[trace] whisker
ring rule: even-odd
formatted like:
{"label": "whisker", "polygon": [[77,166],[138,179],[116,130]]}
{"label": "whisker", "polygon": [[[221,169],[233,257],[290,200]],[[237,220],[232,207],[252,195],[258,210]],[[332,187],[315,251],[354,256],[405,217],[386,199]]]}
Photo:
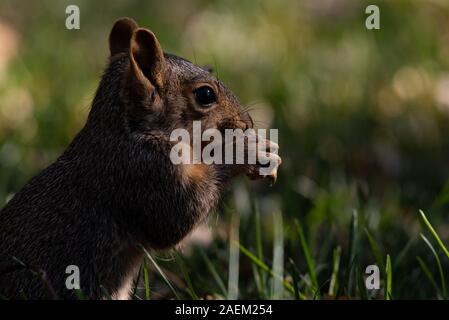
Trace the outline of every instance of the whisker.
{"label": "whisker", "polygon": [[254,123],[263,125],[267,126],[271,124],[270,123],[266,121],[257,120],[253,120]]}
{"label": "whisker", "polygon": [[192,42],[190,42],[191,49],[193,54],[194,62],[195,65],[197,65],[197,60],[196,51],[194,46]]}
{"label": "whisker", "polygon": [[213,54],[213,58],[212,56],[214,63],[214,69],[216,76],[217,80],[220,81],[219,71],[215,56]]}

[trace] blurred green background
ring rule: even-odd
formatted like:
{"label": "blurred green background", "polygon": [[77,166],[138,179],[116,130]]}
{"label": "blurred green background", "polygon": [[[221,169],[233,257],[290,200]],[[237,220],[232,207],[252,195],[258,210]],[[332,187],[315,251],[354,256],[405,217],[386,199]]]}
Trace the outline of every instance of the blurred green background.
{"label": "blurred green background", "polygon": [[[380,263],[383,289],[385,285],[386,254],[392,258],[392,298],[447,298],[445,276],[449,263],[439,247],[435,245],[435,255],[418,234],[428,232],[420,224],[419,209],[423,209],[445,243],[449,241],[448,213],[449,189],[449,110],[449,1],[353,1],[349,0],[301,1],[197,1],[22,1],[2,0],[0,4],[0,206],[33,175],[56,159],[83,125],[108,55],[107,37],[114,21],[121,16],[130,16],[157,35],[165,51],[179,55],[197,63],[214,67],[216,75],[233,90],[243,104],[250,107],[259,128],[279,128],[280,153],[284,161],[275,186],[239,180],[234,183],[217,212],[173,253],[155,253],[181,297],[277,298],[318,297],[384,298],[384,289],[365,292],[360,284],[366,265]],[[147,287],[155,299],[173,296],[158,272],[150,272]],[[67,30],[65,9],[68,4],[77,4],[81,12],[81,30]],[[380,7],[380,30],[367,30],[365,8],[370,3]],[[256,261],[234,245],[234,239],[255,256]],[[336,257],[342,257],[335,273]],[[260,262],[269,267],[267,272]]]}

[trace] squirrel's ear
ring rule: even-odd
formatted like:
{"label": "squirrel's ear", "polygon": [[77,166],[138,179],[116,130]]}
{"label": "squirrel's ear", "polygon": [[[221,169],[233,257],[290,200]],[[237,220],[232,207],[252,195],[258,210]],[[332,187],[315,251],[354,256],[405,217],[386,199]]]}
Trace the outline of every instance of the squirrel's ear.
{"label": "squirrel's ear", "polygon": [[150,31],[143,28],[139,28],[134,33],[131,39],[130,58],[133,71],[137,77],[143,75],[150,83],[158,88],[162,88],[164,79],[165,61],[163,51],[155,35]]}
{"label": "squirrel's ear", "polygon": [[114,25],[111,31],[109,38],[109,44],[110,52],[111,56],[112,56],[118,53],[125,52],[129,52],[130,45],[132,36],[134,32],[138,27],[137,23],[133,20],[129,18],[122,18],[117,20]]}

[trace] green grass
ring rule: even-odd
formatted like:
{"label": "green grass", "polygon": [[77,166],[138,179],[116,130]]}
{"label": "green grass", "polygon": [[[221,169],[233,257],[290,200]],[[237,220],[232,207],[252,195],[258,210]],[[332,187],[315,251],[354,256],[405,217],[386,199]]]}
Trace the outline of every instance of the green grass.
{"label": "green grass", "polygon": [[[443,243],[439,236],[431,224],[428,220],[425,214],[421,209],[420,212],[423,221],[425,225],[429,231],[435,239],[437,241],[438,245],[442,250],[447,258],[449,259],[449,252],[446,247]],[[433,247],[431,247],[433,252],[435,252],[433,249]],[[430,242],[426,241],[428,242],[430,246]]]}
{"label": "green grass", "polygon": [[[144,263],[143,291],[148,300],[150,285],[146,269],[152,265],[154,286],[166,286],[170,289],[172,298],[205,299],[214,299],[228,297],[228,290],[225,285],[231,272],[238,270],[238,278],[234,284],[238,286],[237,298],[313,299],[395,299],[412,298],[408,291],[417,292],[425,290],[426,298],[447,299],[447,269],[448,261],[443,241],[422,211],[415,218],[421,217],[424,226],[415,237],[424,241],[410,242],[409,240],[401,250],[387,247],[374,238],[366,225],[366,217],[353,210],[349,224],[348,238],[340,243],[336,242],[326,248],[331,254],[319,254],[323,247],[314,249],[309,243],[314,239],[308,239],[303,226],[298,219],[282,224],[283,231],[279,234],[282,220],[273,215],[273,225],[268,226],[279,229],[271,235],[273,242],[271,246],[266,245],[266,239],[255,237],[245,244],[246,238],[240,236],[240,241],[233,240],[228,246],[236,248],[239,256],[238,265],[230,265],[225,241],[216,238],[212,246],[206,248],[194,245],[191,253],[185,257],[179,250],[175,252],[176,259],[160,259],[160,264],[147,252],[148,262]],[[376,264],[381,271],[381,288],[377,290],[368,290],[365,286],[364,270],[368,264]],[[249,234],[267,235],[261,224],[251,222],[260,220],[260,213],[253,210],[252,214],[241,221],[239,228],[246,229]],[[179,274],[176,287],[167,274]],[[283,241],[290,240],[286,246],[276,242],[279,235],[283,235]],[[438,245],[437,248],[423,233],[429,233]],[[282,245],[282,255],[275,251],[278,245]],[[267,246],[273,248],[272,254],[268,254]],[[396,258],[400,258],[402,262],[394,264]],[[405,268],[410,270],[408,274],[402,273]],[[276,262],[276,255],[284,260]],[[419,257],[414,256],[417,252],[421,253]],[[167,273],[163,270],[172,270]],[[244,223],[247,218],[248,224]]]}
{"label": "green grass", "polygon": [[392,269],[390,255],[387,255],[386,264],[386,275],[385,294],[385,299],[387,300],[391,300],[392,298]]}

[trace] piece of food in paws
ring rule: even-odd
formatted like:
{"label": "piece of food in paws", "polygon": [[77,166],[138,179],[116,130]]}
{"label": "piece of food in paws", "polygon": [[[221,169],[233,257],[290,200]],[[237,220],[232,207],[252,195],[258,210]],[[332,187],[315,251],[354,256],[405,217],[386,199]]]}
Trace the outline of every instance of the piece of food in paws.
{"label": "piece of food in paws", "polygon": [[269,179],[272,185],[276,182],[278,169],[282,162],[282,160],[280,156],[276,154],[272,153],[268,153],[267,157],[269,158],[269,162],[265,164],[261,164],[259,170],[259,175],[260,175],[262,179]]}
{"label": "piece of food in paws", "polygon": [[277,153],[279,148],[278,144],[270,140],[268,140],[258,135],[257,154],[256,170],[253,170],[246,175],[252,180],[261,179],[269,179],[272,185],[277,181],[277,175],[278,167],[281,165],[282,161],[280,157]]}

